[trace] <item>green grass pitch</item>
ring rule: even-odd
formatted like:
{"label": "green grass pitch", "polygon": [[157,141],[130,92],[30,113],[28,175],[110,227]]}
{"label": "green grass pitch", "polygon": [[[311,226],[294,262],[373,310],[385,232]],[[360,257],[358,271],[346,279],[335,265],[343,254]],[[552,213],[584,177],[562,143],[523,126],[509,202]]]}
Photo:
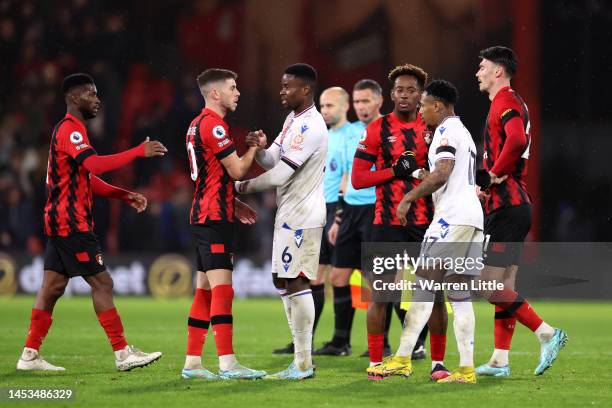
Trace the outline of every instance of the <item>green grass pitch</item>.
{"label": "green grass pitch", "polygon": [[[67,368],[66,373],[41,373],[17,372],[15,367],[27,330],[33,297],[0,298],[0,387],[73,388],[77,392],[73,401],[38,403],[34,406],[141,406],[152,407],[199,406],[203,407],[316,406],[351,407],[357,406],[448,407],[484,406],[492,407],[571,406],[611,406],[612,360],[611,326],[612,303],[590,302],[534,302],[535,308],[547,321],[566,330],[571,339],[553,367],[541,377],[534,377],[532,373],[537,362],[539,346],[533,334],[517,325],[511,356],[512,376],[506,379],[480,378],[477,385],[437,384],[428,382],[429,361],[415,362],[415,374],[410,379],[396,378],[375,382],[366,380],[365,370],[368,360],[357,356],[366,348],[364,311],[357,312],[353,329],[353,355],[349,357],[316,357],[317,377],[313,380],[298,382],[270,381],[187,381],[180,378],[186,343],[186,317],[190,303],[189,299],[161,301],[147,298],[117,298],[116,302],[124,323],[128,342],[146,351],[161,350],[165,355],[154,365],[127,373],[115,372],[113,356],[105,336],[96,319],[89,297],[60,299],[54,314],[54,323],[41,351],[49,361]],[[271,349],[288,343],[289,335],[280,299],[249,299],[235,301],[234,345],[240,361],[249,366],[274,372],[285,368],[291,357],[271,355]],[[492,350],[492,309],[488,304],[476,303],[477,328],[475,350],[476,364],[484,362]],[[333,316],[331,302],[327,302],[316,339],[317,346],[331,337]],[[209,336],[205,348],[205,365],[214,371],[218,370],[213,336]],[[450,322],[446,361],[449,367],[457,366],[458,356]],[[391,339],[394,347],[398,345],[399,323],[394,317]],[[2,405],[13,405],[4,399]]]}

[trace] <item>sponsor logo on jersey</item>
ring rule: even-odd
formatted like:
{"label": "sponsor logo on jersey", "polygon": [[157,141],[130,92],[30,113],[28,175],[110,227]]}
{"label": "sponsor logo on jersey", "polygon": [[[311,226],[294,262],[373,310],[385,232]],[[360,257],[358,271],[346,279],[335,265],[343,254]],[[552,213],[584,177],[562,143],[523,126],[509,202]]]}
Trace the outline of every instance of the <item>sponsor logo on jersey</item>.
{"label": "sponsor logo on jersey", "polygon": [[78,151],[83,149],[89,147],[89,145],[85,143],[81,144],[77,146],[76,145],[76,150]]}
{"label": "sponsor logo on jersey", "polygon": [[442,218],[440,218],[440,220],[438,222],[440,225],[441,230],[440,235],[441,238],[445,238],[448,234],[450,225]]}
{"label": "sponsor logo on jersey", "polygon": [[76,131],[70,134],[70,142],[76,145],[80,144],[83,140],[83,138],[82,134]]}
{"label": "sponsor logo on jersey", "polygon": [[214,127],[212,131],[213,136],[218,139],[222,139],[226,137],[226,133],[225,129],[222,125],[218,125]]}
{"label": "sponsor logo on jersey", "polygon": [[446,127],[440,127],[440,134],[443,134],[446,129]]}
{"label": "sponsor logo on jersey", "polygon": [[218,146],[221,147],[222,147],[230,143],[229,139],[226,139],[220,142],[218,142]]}

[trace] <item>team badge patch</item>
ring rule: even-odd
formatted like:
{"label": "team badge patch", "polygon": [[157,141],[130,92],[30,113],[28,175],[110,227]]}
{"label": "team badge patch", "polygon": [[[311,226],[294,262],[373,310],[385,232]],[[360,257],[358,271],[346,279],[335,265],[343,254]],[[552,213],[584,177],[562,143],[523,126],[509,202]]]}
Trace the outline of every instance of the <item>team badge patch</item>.
{"label": "team badge patch", "polygon": [[440,141],[440,145],[443,146],[447,146],[449,143],[448,138],[442,138]]}
{"label": "team badge patch", "polygon": [[299,134],[294,137],[291,142],[290,145],[289,149],[295,151],[301,151],[303,148],[304,138],[303,134]]}
{"label": "team badge patch", "polygon": [[218,139],[222,139],[226,137],[226,132],[224,127],[220,125],[218,125],[214,127],[212,133],[214,137]]}
{"label": "team badge patch", "polygon": [[96,256],[96,260],[98,264],[103,265],[103,259],[101,254],[97,254]]}
{"label": "team badge patch", "polygon": [[81,133],[76,131],[70,134],[70,139],[71,143],[76,144],[74,145],[79,144],[83,141],[83,137]]}
{"label": "team badge patch", "polygon": [[364,130],[362,135],[360,139],[360,142],[364,142],[366,140],[367,136],[367,130]]}

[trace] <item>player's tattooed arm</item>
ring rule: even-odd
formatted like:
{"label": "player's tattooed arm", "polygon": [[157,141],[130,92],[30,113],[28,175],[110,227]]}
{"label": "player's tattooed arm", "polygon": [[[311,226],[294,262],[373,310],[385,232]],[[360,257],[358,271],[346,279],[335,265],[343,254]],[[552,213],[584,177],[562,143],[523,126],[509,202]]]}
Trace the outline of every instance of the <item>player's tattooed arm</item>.
{"label": "player's tattooed arm", "polygon": [[405,195],[400,202],[396,211],[397,217],[402,225],[406,225],[407,222],[406,215],[411,205],[411,203],[422,197],[428,196],[439,189],[447,182],[454,167],[454,160],[450,159],[441,159],[436,162],[435,170],[427,175],[418,186]]}

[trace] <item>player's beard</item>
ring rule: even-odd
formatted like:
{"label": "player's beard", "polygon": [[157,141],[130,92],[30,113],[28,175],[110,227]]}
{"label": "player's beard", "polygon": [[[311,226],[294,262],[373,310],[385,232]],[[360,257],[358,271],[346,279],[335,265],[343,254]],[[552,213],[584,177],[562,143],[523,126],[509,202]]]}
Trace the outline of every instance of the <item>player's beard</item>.
{"label": "player's beard", "polygon": [[93,109],[81,108],[80,110],[85,120],[87,120],[95,118],[97,114],[96,113],[95,114]]}

